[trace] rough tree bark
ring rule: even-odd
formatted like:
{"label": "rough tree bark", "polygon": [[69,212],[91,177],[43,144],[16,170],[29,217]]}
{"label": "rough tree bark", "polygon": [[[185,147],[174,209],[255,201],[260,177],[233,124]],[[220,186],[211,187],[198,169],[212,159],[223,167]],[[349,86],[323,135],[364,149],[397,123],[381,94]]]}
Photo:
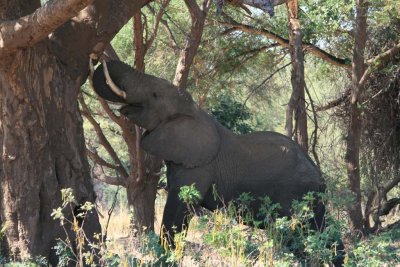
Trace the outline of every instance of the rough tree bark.
{"label": "rough tree bark", "polygon": [[[287,137],[292,137],[294,132],[294,138],[307,153],[308,151],[307,117],[305,103],[305,92],[304,69],[304,57],[300,24],[298,13],[299,9],[297,0],[289,0],[287,3],[289,26],[289,48],[291,57],[292,65],[291,84],[292,82],[292,93],[287,108],[285,129]],[[293,113],[294,115],[295,126],[293,130]]]}
{"label": "rough tree bark", "polygon": [[[60,188],[73,188],[76,199],[80,202],[95,200],[89,174],[89,167],[85,156],[82,123],[76,100],[81,85],[87,77],[88,55],[94,52],[101,53],[104,47],[134,12],[140,8],[143,2],[121,1],[94,1],[94,4],[83,10],[71,21],[64,23],[68,18],[77,14],[82,7],[92,1],[53,1],[40,10],[40,0],[32,1],[19,0],[3,2],[1,17],[2,21],[0,34],[2,39],[0,70],[0,82],[2,149],[0,218],[7,225],[6,237],[10,252],[18,258],[25,259],[40,255],[49,257],[50,263],[55,264],[57,260],[51,249],[57,237],[63,238],[64,234],[58,222],[52,220],[49,213],[61,203]],[[85,230],[89,237],[101,231],[96,212],[92,212],[85,224]],[[17,19],[32,13],[33,20],[47,30],[38,37],[31,25],[21,23]],[[11,31],[20,29],[20,24],[27,35],[33,37],[13,47],[13,39],[19,40],[23,35],[16,35]],[[69,11],[67,18],[59,14]]]}
{"label": "rough tree bark", "polygon": [[356,2],[355,42],[353,52],[351,97],[349,112],[350,116],[349,121],[347,139],[347,146],[345,159],[347,166],[347,168],[349,187],[355,198],[355,202],[348,209],[352,229],[363,232],[363,216],[361,206],[360,169],[360,164],[359,159],[362,124],[361,111],[359,105],[362,101],[362,95],[364,91],[364,85],[360,83],[360,82],[365,71],[365,66],[364,55],[367,37],[367,2],[362,0],[356,0]]}

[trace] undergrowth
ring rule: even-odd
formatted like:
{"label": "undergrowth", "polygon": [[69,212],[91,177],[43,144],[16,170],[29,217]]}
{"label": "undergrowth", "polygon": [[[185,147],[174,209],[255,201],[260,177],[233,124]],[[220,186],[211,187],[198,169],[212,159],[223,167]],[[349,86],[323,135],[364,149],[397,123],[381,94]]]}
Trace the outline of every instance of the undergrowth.
{"label": "undergrowth", "polygon": [[[314,216],[312,206],[316,200],[327,201],[325,194],[308,194],[300,201],[294,201],[292,207],[292,217],[278,217],[279,205],[274,203],[267,197],[261,198],[262,205],[257,216],[250,213],[248,207],[256,199],[248,193],[243,194],[233,203],[213,212],[206,212],[202,215],[193,219],[188,231],[175,236],[176,250],[171,250],[166,246],[161,246],[159,236],[153,232],[139,236],[126,238],[121,247],[121,241],[109,239],[107,240],[99,233],[94,240],[89,240],[83,232],[86,216],[95,206],[91,203],[77,204],[71,189],[62,189],[63,205],[52,212],[53,219],[59,220],[67,236],[64,240],[59,239],[54,249],[59,257],[59,266],[66,266],[71,263],[76,266],[215,266],[295,266],[301,257],[309,263],[329,264],[338,253],[337,248],[341,234],[347,230],[347,222],[342,218],[334,217],[327,214],[325,218],[327,225],[324,231],[313,230],[309,223]],[[371,235],[360,241],[355,240],[347,244],[344,260],[345,266],[351,267],[362,266],[396,266],[400,260],[400,229],[395,228],[377,235]],[[0,258],[4,266],[47,266],[47,261],[43,256],[21,263],[12,262],[6,263],[5,258]],[[189,205],[191,210],[198,197],[194,187],[182,188],[181,199]],[[76,206],[80,207],[78,213],[73,211]]]}

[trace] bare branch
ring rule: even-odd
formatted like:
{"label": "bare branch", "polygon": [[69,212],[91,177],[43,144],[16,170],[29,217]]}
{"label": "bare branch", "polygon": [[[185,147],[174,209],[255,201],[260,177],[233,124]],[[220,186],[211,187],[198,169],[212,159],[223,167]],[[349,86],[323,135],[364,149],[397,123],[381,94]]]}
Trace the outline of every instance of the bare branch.
{"label": "bare branch", "polygon": [[93,162],[97,164],[117,171],[119,167],[108,162],[99,155],[95,149],[88,144],[86,144],[86,152],[87,154]]}
{"label": "bare branch", "polygon": [[332,108],[337,106],[341,104],[345,101],[347,100],[350,95],[350,89],[348,89],[338,98],[329,102],[325,105],[324,106],[320,106],[316,107],[316,111],[325,111]]}
{"label": "bare branch", "polygon": [[[233,27],[234,29],[253,34],[262,35],[277,42],[281,47],[289,48],[289,40],[282,37],[272,32],[265,29],[259,29],[249,25],[241,24],[228,17],[229,22],[228,20],[220,21],[214,21],[221,25],[229,27]],[[310,53],[317,57],[330,63],[333,65],[341,67],[347,70],[351,70],[351,64],[348,63],[346,59],[338,58],[334,56],[319,48],[313,44],[304,42],[302,46],[305,51]]]}
{"label": "bare branch", "polygon": [[318,119],[314,102],[308,89],[307,85],[305,83],[305,92],[306,92],[309,99],[313,115],[314,127],[314,129],[311,135],[312,141],[311,148],[312,146],[311,151],[314,157],[316,163],[318,167],[320,167],[320,163],[318,155],[316,151],[316,148],[318,140]]}
{"label": "bare branch", "polygon": [[247,97],[244,102],[244,106],[246,103],[253,94],[263,85],[275,75],[275,74],[284,69],[290,65],[291,65],[291,61],[283,66],[277,69],[270,75],[259,84],[259,85],[252,89],[250,93]]}
{"label": "bare branch", "polygon": [[91,123],[94,128],[97,135],[99,139],[99,143],[104,147],[110,156],[118,167],[118,171],[122,174],[123,177],[128,177],[128,173],[123,166],[118,156],[106,137],[105,136],[100,126],[96,120],[92,117],[90,112],[82,96],[79,96],[78,100],[81,105],[82,109],[82,113],[88,120]]}
{"label": "bare branch", "polygon": [[43,7],[39,8],[33,13],[16,20],[2,22],[0,26],[0,57],[13,52],[19,49],[32,46],[41,40],[45,38],[52,32],[67,21],[69,19],[77,15],[79,11],[80,11],[92,2],[93,0],[60,0],[56,1],[48,1]]}
{"label": "bare branch", "polygon": [[170,0],[164,0],[162,3],[162,4],[158,13],[156,14],[154,24],[152,33],[150,37],[150,38],[147,39],[145,45],[144,43],[145,49],[145,54],[147,51],[152,45],[158,32],[158,27],[163,15],[164,15],[165,9],[168,5],[170,2]]}
{"label": "bare branch", "polygon": [[192,21],[199,17],[201,17],[201,10],[199,6],[195,0],[184,0],[185,3],[188,8],[188,10],[191,16],[192,20]]}
{"label": "bare branch", "polygon": [[126,187],[127,186],[125,180],[122,178],[118,176],[115,177],[106,175],[101,167],[102,166],[97,165],[96,164],[92,170],[92,177],[101,181],[108,184],[113,185]]}
{"label": "bare branch", "polygon": [[[174,49],[179,49],[176,39],[170,27],[169,26],[168,21],[164,19],[163,20],[161,15],[160,21],[161,25],[162,23],[164,27],[171,40],[171,44],[170,46]],[[155,16],[160,13],[158,13],[149,5],[145,6],[148,8],[151,13]],[[167,15],[164,11],[163,15]]]}

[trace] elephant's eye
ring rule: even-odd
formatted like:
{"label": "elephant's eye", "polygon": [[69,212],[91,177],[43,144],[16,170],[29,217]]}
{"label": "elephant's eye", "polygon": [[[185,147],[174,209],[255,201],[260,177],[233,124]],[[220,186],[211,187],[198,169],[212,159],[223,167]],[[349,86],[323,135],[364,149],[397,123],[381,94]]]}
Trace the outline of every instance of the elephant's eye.
{"label": "elephant's eye", "polygon": [[154,91],[152,95],[154,98],[158,98],[158,96]]}

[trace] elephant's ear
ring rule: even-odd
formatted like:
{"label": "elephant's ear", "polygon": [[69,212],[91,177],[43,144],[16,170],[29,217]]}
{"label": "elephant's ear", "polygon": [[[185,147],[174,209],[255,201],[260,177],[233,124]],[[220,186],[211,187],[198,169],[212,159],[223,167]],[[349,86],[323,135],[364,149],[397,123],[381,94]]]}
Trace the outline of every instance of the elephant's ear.
{"label": "elephant's ear", "polygon": [[190,168],[195,167],[202,166],[212,161],[216,156],[219,150],[220,140],[216,125],[212,119],[180,115],[168,121],[143,137],[141,145],[144,150],[167,161],[172,161]]}

